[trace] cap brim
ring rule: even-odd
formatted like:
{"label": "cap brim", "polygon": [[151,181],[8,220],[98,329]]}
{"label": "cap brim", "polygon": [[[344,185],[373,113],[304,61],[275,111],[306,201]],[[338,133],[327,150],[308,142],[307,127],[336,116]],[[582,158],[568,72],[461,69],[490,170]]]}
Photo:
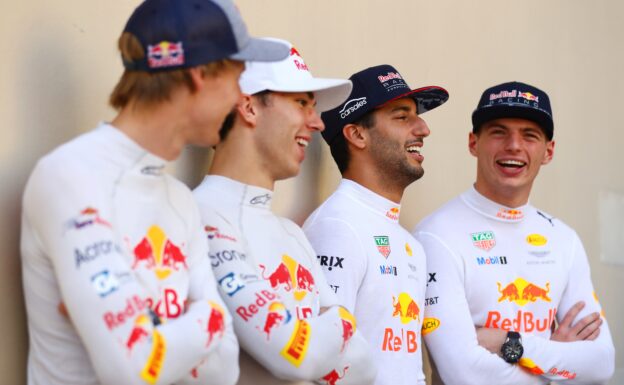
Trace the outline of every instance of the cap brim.
{"label": "cap brim", "polygon": [[249,38],[247,44],[237,53],[230,56],[230,59],[242,61],[247,61],[270,62],[283,60],[290,54],[290,47],[280,42],[257,38]]}
{"label": "cap brim", "polygon": [[351,92],[353,86],[351,80],[323,78],[313,78],[297,83],[292,83],[278,87],[269,87],[268,90],[278,92],[311,92],[315,93],[316,109],[319,112],[323,112],[334,108],[344,102]]}
{"label": "cap brim", "polygon": [[473,128],[473,132],[475,132],[485,123],[493,120],[505,118],[513,118],[526,119],[537,123],[543,130],[549,140],[552,140],[554,130],[552,118],[545,112],[539,109],[528,107],[522,104],[501,104],[474,110],[472,118]]}
{"label": "cap brim", "polygon": [[448,100],[449,96],[448,92],[444,88],[436,86],[426,86],[405,93],[383,103],[383,105],[396,100],[408,97],[414,99],[417,105],[417,110],[418,114],[422,114],[435,108],[443,104]]}

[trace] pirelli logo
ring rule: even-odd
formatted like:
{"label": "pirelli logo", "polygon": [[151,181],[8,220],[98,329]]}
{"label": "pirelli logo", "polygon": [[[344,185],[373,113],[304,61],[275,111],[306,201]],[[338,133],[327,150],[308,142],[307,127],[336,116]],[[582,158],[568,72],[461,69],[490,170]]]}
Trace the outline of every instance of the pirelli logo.
{"label": "pirelli logo", "polygon": [[149,384],[154,384],[158,381],[164,362],[166,351],[166,343],[164,338],[157,330],[153,330],[153,341],[152,350],[146,364],[141,373],[141,378]]}
{"label": "pirelli logo", "polygon": [[297,323],[293,332],[287,344],[281,352],[281,355],[289,362],[296,367],[299,367],[305,358],[309,345],[311,329],[309,324],[303,320],[297,320]]}

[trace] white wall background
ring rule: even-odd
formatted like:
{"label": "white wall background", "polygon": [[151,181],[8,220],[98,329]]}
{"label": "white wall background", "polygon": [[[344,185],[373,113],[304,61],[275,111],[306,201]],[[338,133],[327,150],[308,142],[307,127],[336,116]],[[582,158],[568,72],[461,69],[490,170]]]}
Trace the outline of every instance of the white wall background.
{"label": "white wall background", "polygon": [[[452,96],[446,105],[424,116],[433,132],[424,145],[426,176],[409,188],[403,202],[402,223],[410,230],[422,217],[469,186],[474,178],[474,163],[466,148],[472,111],[483,88],[512,79],[532,83],[549,92],[554,106],[556,150],[554,162],[544,168],[534,188],[532,203],[574,226],[584,241],[590,260],[595,287],[607,314],[618,353],[624,349],[624,306],[619,292],[624,288],[624,176],[618,155],[624,139],[624,82],[622,74],[624,67],[624,3],[617,0],[574,0],[528,1],[492,0],[471,1],[449,0],[345,0],[339,1],[235,0],[254,34],[287,38],[295,44],[317,76],[345,77],[368,66],[386,63],[394,65],[413,87],[434,84],[446,87]],[[45,0],[0,1],[0,41],[3,53],[0,63],[0,242],[4,250],[0,272],[0,330],[4,331],[0,351],[0,383],[24,384],[27,341],[18,252],[20,199],[24,183],[37,158],[59,144],[114,115],[105,102],[122,70],[115,43],[129,14],[140,1]],[[317,140],[308,156],[304,176],[278,184],[275,209],[299,221],[336,187],[339,176],[325,144]],[[172,169],[189,184],[196,184],[208,160],[207,151],[191,150]],[[619,353],[615,361],[619,371],[612,384],[624,383],[624,360]]]}

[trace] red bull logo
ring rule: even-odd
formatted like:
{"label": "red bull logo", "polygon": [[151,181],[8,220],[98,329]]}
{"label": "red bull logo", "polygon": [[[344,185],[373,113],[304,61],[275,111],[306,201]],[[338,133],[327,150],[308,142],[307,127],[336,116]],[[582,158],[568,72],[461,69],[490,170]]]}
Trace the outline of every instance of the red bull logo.
{"label": "red bull logo", "polygon": [[209,226],[208,225],[204,227],[204,231],[205,231],[209,240],[215,239],[222,239],[234,242],[237,242],[237,239],[235,237],[225,234],[220,233],[219,229],[217,227]]}
{"label": "red bull logo", "polygon": [[555,367],[552,367],[548,372],[551,376],[556,376],[569,380],[576,378],[576,374],[577,373],[568,371],[569,370],[561,369],[561,370]]}
{"label": "red bull logo", "polygon": [[110,228],[112,228],[111,224],[107,221],[101,218],[98,210],[92,207],[88,207],[82,210],[81,210],[78,216],[68,221],[65,226],[68,229],[82,229],[88,227],[92,225],[101,225]]}
{"label": "red bull logo", "polygon": [[309,346],[311,327],[305,320],[297,320],[294,330],[288,342],[281,352],[281,355],[290,363],[296,367],[299,367],[305,358]]}
{"label": "red bull logo", "polygon": [[378,77],[378,81],[379,79],[380,83],[384,83],[394,79],[402,79],[401,75],[398,73],[392,72],[388,72],[387,75],[379,75]]}
{"label": "red bull logo", "polygon": [[342,307],[340,307],[338,311],[340,317],[342,321],[343,331],[343,336],[342,334],[343,342],[341,352],[344,350],[348,342],[356,331],[356,319],[349,311]]}
{"label": "red bull logo", "polygon": [[104,321],[108,329],[112,330],[124,324],[129,319],[134,319],[138,315],[142,313],[147,307],[147,303],[141,300],[138,296],[134,295],[126,300],[126,306],[122,310],[118,311],[110,311],[106,312],[103,316]]}
{"label": "red bull logo", "polygon": [[490,102],[491,101],[502,98],[511,98],[511,97],[515,98],[517,96],[517,92],[516,90],[508,91],[504,90],[498,93],[491,93],[489,97]]}
{"label": "red bull logo", "polygon": [[274,328],[280,325],[288,323],[291,319],[291,314],[282,303],[278,302],[274,302],[269,305],[267,316],[262,329],[257,328],[266,334],[267,340],[269,340],[271,332]]}
{"label": "red bull logo", "polygon": [[336,385],[340,379],[341,380],[345,376],[349,366],[345,366],[341,375],[336,369],[333,370],[321,379],[327,385]]}
{"label": "red bull logo", "polygon": [[183,65],[185,61],[183,45],[182,41],[175,43],[167,41],[163,41],[155,45],[148,45],[147,61],[150,68],[156,68],[178,66]]}
{"label": "red bull logo", "polygon": [[535,95],[534,95],[530,92],[519,92],[517,96],[531,101],[539,102],[539,97]]}
{"label": "red bull logo", "polygon": [[548,296],[550,290],[549,281],[545,285],[545,289],[532,283],[530,283],[521,278],[517,278],[516,280],[508,284],[504,287],[497,281],[498,291],[500,295],[497,302],[501,302],[507,300],[510,302],[514,302],[522,307],[529,302],[535,302],[538,300],[542,300],[547,302],[551,302],[551,300]]}
{"label": "red bull logo", "polygon": [[174,271],[178,271],[182,268],[187,269],[186,258],[179,247],[169,240],[163,230],[158,225],[153,225],[148,230],[146,236],[137,243],[133,250],[134,258],[132,269],[135,269],[141,265],[146,268],[154,271],[158,279],[162,280],[166,278]]}
{"label": "red bull logo", "polygon": [[518,220],[523,219],[524,215],[522,211],[520,210],[512,209],[500,208],[496,215],[497,218],[499,218],[507,220]]}
{"label": "red bull logo", "polygon": [[388,258],[391,252],[391,250],[389,242],[389,237],[387,236],[374,236],[374,240],[377,248],[379,252],[384,258]]}
{"label": "red bull logo", "polygon": [[484,327],[501,329],[509,331],[512,330],[522,332],[543,332],[548,330],[553,324],[555,320],[557,309],[555,308],[548,309],[548,316],[541,318],[537,317],[533,312],[518,310],[515,318],[506,318],[498,311],[489,311]]}
{"label": "red bull logo", "polygon": [[315,291],[315,282],[314,278],[309,270],[288,255],[283,255],[281,264],[280,262],[273,272],[268,275],[265,274],[266,266],[259,264],[262,273],[262,277],[269,282],[274,289],[282,289],[288,292],[292,291],[296,301],[302,301],[308,293]]}
{"label": "red bull logo", "polygon": [[273,301],[278,300],[278,295],[268,290],[262,290],[258,293],[255,293],[255,297],[254,301],[250,304],[246,306],[240,306],[236,309],[236,313],[243,319],[243,321],[247,322],[257,314],[260,310],[262,308]]}
{"label": "red bull logo", "polygon": [[392,299],[393,311],[392,316],[400,318],[402,324],[407,324],[415,320],[420,321],[419,314],[420,314],[420,310],[416,302],[406,293],[400,293],[397,300],[393,295]]}
{"label": "red bull logo", "polygon": [[393,207],[386,212],[386,217],[387,217],[394,221],[398,221],[399,217],[399,208],[397,207]]}
{"label": "red bull logo", "polygon": [[130,334],[125,344],[129,352],[131,352],[134,346],[138,343],[148,339],[153,328],[151,321],[147,315],[139,315],[135,320],[135,322]]}
{"label": "red bull logo", "polygon": [[[218,304],[209,300],[209,303],[212,307],[210,315],[206,324],[206,332],[208,335],[208,339],[205,346],[208,347],[212,342],[214,338],[217,334],[223,336],[225,329],[224,315],[224,311],[222,307]],[[201,320],[200,323],[201,326]]]}

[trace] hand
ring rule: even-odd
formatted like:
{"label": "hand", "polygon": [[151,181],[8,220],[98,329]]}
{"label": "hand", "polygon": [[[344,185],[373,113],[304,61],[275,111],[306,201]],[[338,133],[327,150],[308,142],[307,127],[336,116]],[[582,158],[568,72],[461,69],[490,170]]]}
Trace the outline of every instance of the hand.
{"label": "hand", "polygon": [[581,310],[584,308],[585,304],[583,301],[578,301],[567,313],[559,324],[557,328],[552,334],[550,339],[554,341],[565,342],[569,342],[586,340],[591,341],[596,339],[600,333],[600,327],[603,322],[598,312],[591,313],[580,320],[573,326],[571,325]]}
{"label": "hand", "polygon": [[507,331],[505,330],[492,328],[476,327],[476,332],[479,345],[494,354],[501,355],[501,349],[502,345],[505,341],[507,336]]}

